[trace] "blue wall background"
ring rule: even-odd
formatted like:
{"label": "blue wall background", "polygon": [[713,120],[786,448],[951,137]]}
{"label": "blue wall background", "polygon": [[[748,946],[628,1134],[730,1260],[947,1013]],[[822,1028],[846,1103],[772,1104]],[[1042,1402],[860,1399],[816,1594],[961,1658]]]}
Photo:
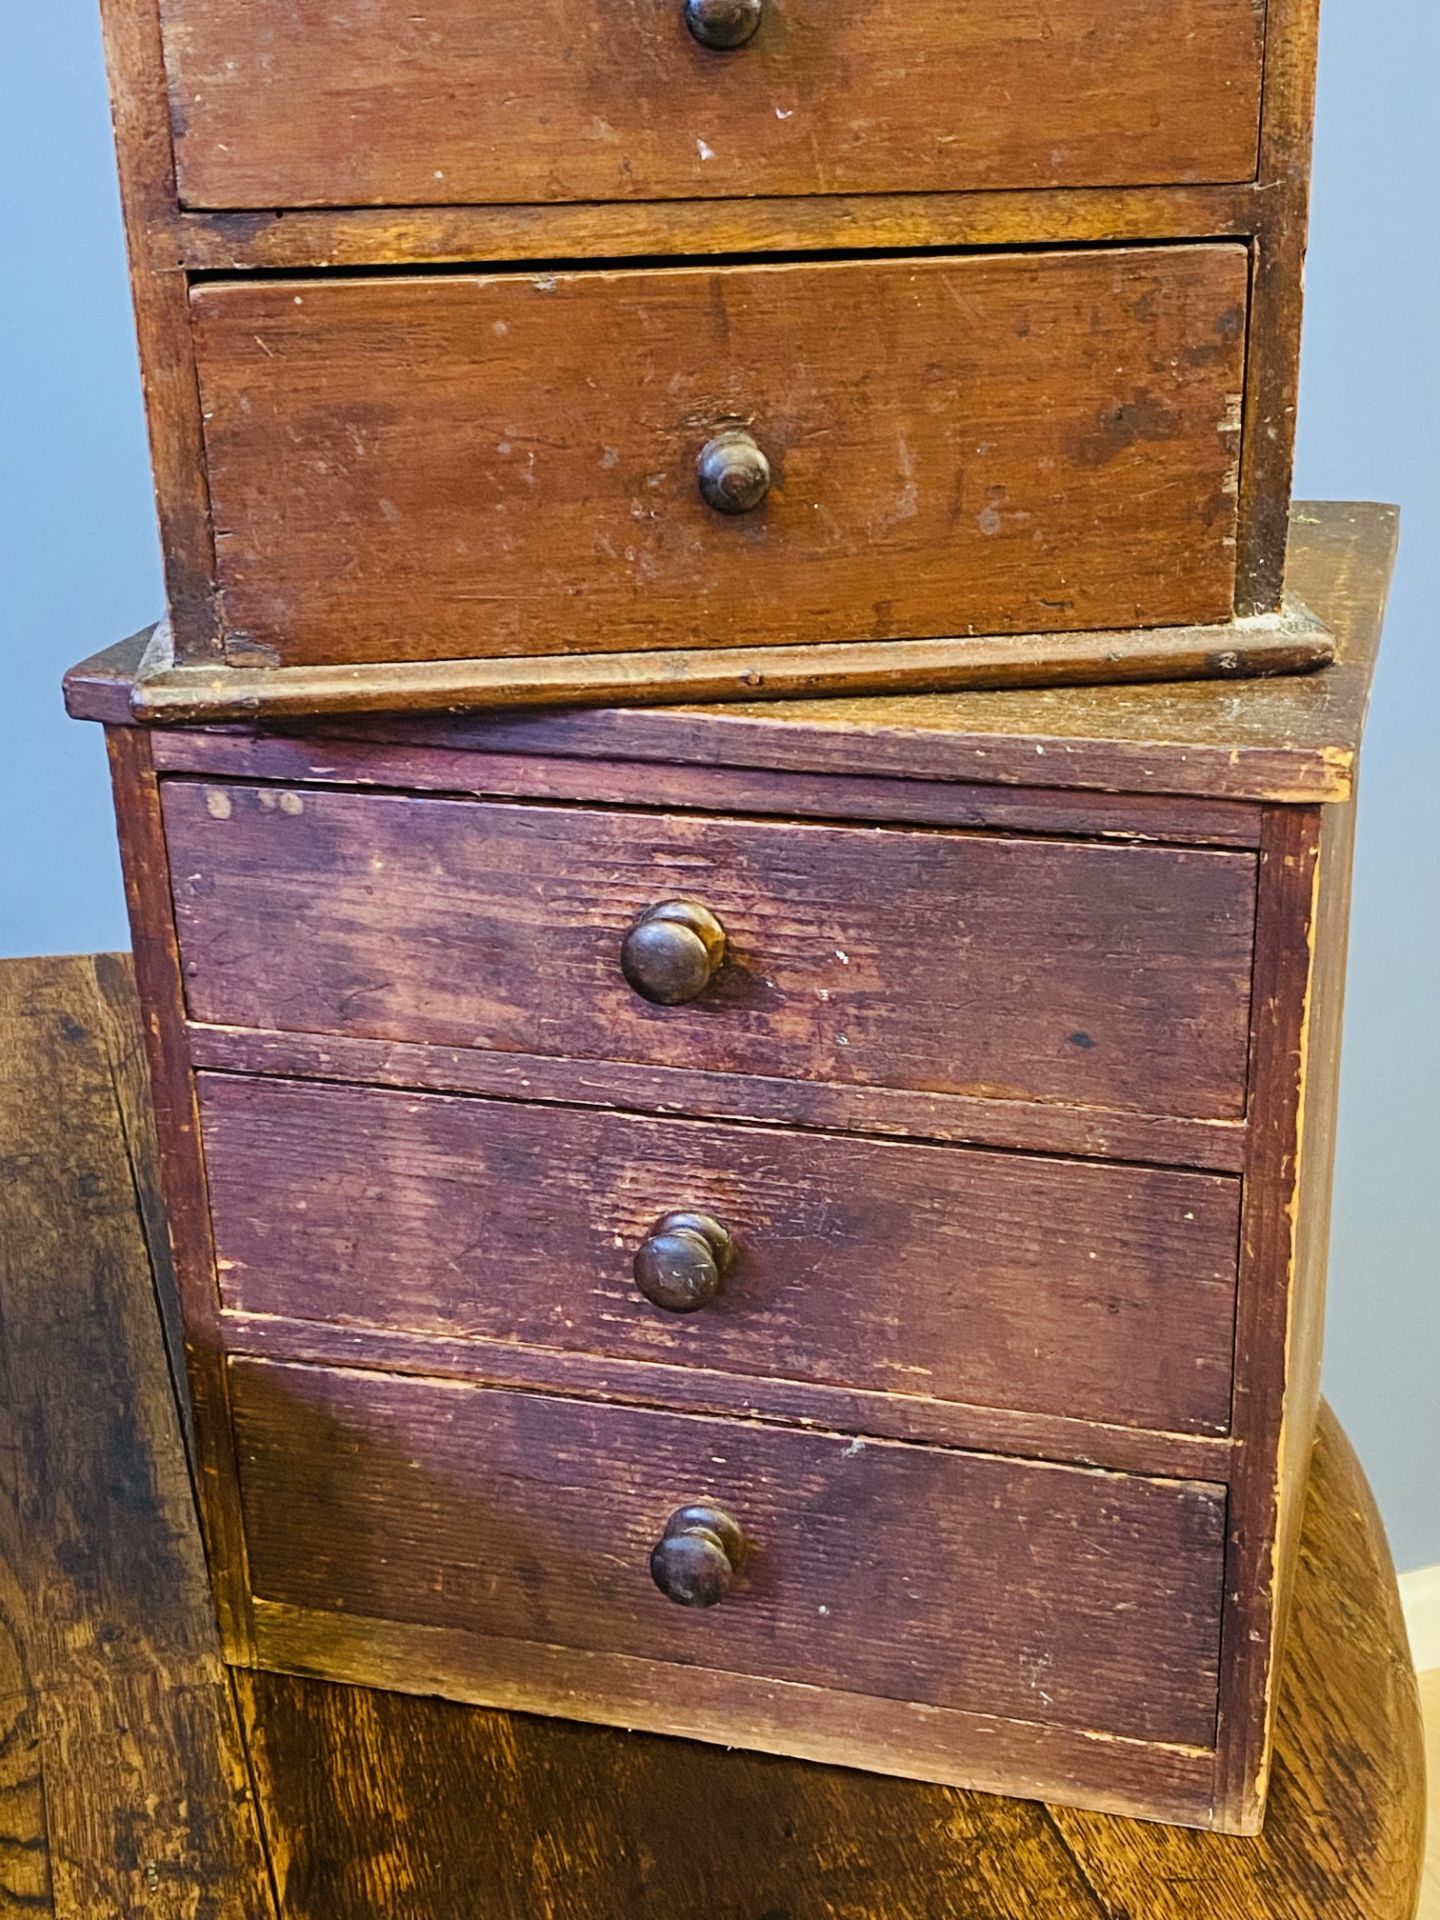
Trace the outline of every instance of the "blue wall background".
{"label": "blue wall background", "polygon": [[[1440,1318],[1440,1145],[1440,781],[1437,777],[1440,653],[1432,612],[1440,603],[1440,377],[1436,377],[1440,186],[1432,136],[1440,106],[1440,11],[1433,0],[1326,0],[1297,484],[1309,496],[1400,500],[1406,511],[1404,546],[1364,766],[1332,1268],[1326,1386],[1373,1477],[1401,1568],[1440,1563]],[[91,0],[54,0],[51,6],[7,9],[0,52],[0,176],[7,261],[0,385],[0,581],[6,708],[0,778],[0,953],[90,950],[128,945],[99,730],[66,722],[57,687],[66,664],[154,619],[162,599],[99,35]]]}

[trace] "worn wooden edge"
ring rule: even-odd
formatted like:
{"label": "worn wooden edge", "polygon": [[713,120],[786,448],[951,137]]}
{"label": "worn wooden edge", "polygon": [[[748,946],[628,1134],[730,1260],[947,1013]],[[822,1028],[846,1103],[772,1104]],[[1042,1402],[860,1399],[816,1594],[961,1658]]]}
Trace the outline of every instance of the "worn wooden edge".
{"label": "worn wooden edge", "polygon": [[1023,1778],[1028,1797],[1195,1826],[1210,1826],[1210,1751],[1060,1729],[689,1666],[683,1689],[668,1684],[673,1670],[667,1663],[333,1613],[316,1612],[256,1598],[256,1646],[261,1665],[286,1671],[421,1694],[436,1693],[485,1707],[550,1714],[601,1725],[633,1727],[732,1746],[739,1723],[752,1749],[996,1793],[1012,1792]]}
{"label": "worn wooden edge", "polygon": [[1241,512],[1237,548],[1236,612],[1245,616],[1282,603],[1296,422],[1318,42],[1319,0],[1269,0],[1263,79],[1260,151],[1263,210],[1254,230],[1240,465]]}
{"label": "worn wooden edge", "polygon": [[[1333,635],[1303,604],[1291,603],[1283,612],[1209,626],[1121,631],[734,648],[294,667],[216,667],[164,659],[164,629],[156,629],[129,691],[130,713],[137,722],[189,725],[313,716],[579,704],[609,706],[811,697],[817,694],[968,690],[1202,679],[1238,679],[1312,671],[1334,659]],[[72,714],[95,718],[85,701],[89,682],[115,675],[93,668],[71,680]]]}
{"label": "worn wooden edge", "polygon": [[187,1376],[194,1411],[195,1463],[201,1522],[226,1654],[242,1656],[249,1650],[249,1583],[219,1320],[219,1300],[197,1104],[186,1033],[182,969],[174,924],[168,852],[147,734],[132,729],[107,731],[126,896],[134,945],[135,974],[145,1018],[145,1037],[171,1244],[184,1321]]}
{"label": "worn wooden edge", "polygon": [[1287,1373],[1290,1325],[1297,1309],[1296,1234],[1301,1098],[1311,1006],[1322,812],[1317,808],[1275,808],[1268,816],[1262,845],[1254,979],[1252,988],[1247,1157],[1243,1178],[1232,1419],[1235,1453],[1229,1511],[1216,1791],[1216,1802],[1235,1832],[1257,1832],[1263,1819],[1271,1761],[1281,1605],[1290,1570],[1282,1562],[1294,1538],[1282,1538],[1280,1473],[1282,1430],[1287,1408],[1314,1402]]}
{"label": "worn wooden edge", "polygon": [[218,614],[214,592],[215,554],[200,395],[189,310],[188,277],[168,236],[176,223],[177,189],[158,0],[102,0],[101,16],[140,361],[168,603],[188,658],[221,659]]}
{"label": "worn wooden edge", "polygon": [[1222,1173],[1239,1172],[1246,1156],[1243,1120],[1193,1120],[1049,1103],[847,1086],[827,1082],[516,1053],[191,1022],[188,1031],[190,1060],[196,1068],[583,1107],[622,1107],[630,1111],[818,1131],[859,1132],[904,1139]]}
{"label": "worn wooden edge", "polygon": [[619,1359],[480,1336],[439,1336],[227,1310],[222,1319],[228,1353],[288,1363],[346,1367],[690,1413],[722,1414],[805,1428],[1124,1473],[1222,1483],[1229,1478],[1232,1448],[1225,1435],[1124,1426],[1073,1417],[947,1402],[931,1396],[887,1393],[679,1363]]}
{"label": "worn wooden edge", "polygon": [[[584,707],[468,712],[460,705],[432,714],[309,718],[302,730],[314,737],[587,760],[837,774],[1030,788],[1041,774],[1047,789],[1257,803],[1336,802],[1350,797],[1399,534],[1399,510],[1371,502],[1298,502],[1293,513],[1289,562],[1293,589],[1319,607],[1336,634],[1338,658],[1327,671],[1254,681],[1240,704],[1230,683],[1194,681],[1147,693],[1125,687],[903,696],[890,700],[755,701],[716,706]],[[70,712],[115,726],[136,724],[128,699],[141,656],[154,628],[73,668],[65,683]]]}
{"label": "worn wooden edge", "polygon": [[1248,237],[1257,229],[1264,208],[1263,188],[1249,181],[1208,185],[1047,188],[855,195],[767,196],[636,202],[225,210],[178,209],[151,242],[156,253],[194,272],[290,271],[571,259],[637,260],[720,253],[803,253],[817,251],[889,251]]}
{"label": "worn wooden edge", "polygon": [[1069,795],[1046,788],[748,769],[689,764],[679,767],[434,746],[272,732],[156,729],[152,735],[152,759],[160,774],[319,786],[342,785],[370,790],[490,800],[509,799],[619,806],[646,812],[710,812],[851,822],[862,819],[899,825],[1257,850],[1262,809],[1250,802],[1177,799],[1162,795]]}

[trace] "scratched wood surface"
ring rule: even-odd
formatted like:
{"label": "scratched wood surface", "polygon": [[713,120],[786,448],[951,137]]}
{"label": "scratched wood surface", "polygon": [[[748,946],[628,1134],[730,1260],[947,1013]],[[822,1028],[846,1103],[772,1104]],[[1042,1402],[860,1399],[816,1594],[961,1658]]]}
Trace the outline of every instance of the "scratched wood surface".
{"label": "scratched wood surface", "polygon": [[142,1913],[160,1920],[423,1920],[478,1912],[493,1920],[880,1920],[1110,1920],[1125,1912],[1172,1920],[1411,1920],[1420,1876],[1423,1765],[1418,1707],[1389,1556],[1358,1462],[1327,1413],[1313,1463],[1280,1704],[1275,1782],[1264,1835],[1240,1841],[709,1747],[268,1674],[237,1675],[243,1761],[209,1618],[155,1286],[168,1264],[152,1236],[153,1274],[137,1221],[158,1232],[152,1143],[140,1090],[137,1015],[122,963],[84,959],[7,963],[0,971],[0,1026],[8,1072],[0,1102],[5,1443],[0,1456],[0,1915],[89,1920]]}
{"label": "scratched wood surface", "polygon": [[[303,791],[181,779],[161,782],[189,1013],[207,1022],[871,1086],[1055,1101],[1201,1119],[1242,1114],[1256,863],[1250,852],[1122,845],[500,804],[335,790]],[[629,987],[618,960],[627,928],[648,907],[670,898],[701,900],[726,928],[726,961],[704,993],[685,1005],[656,1007]]]}
{"label": "scratched wood surface", "polygon": [[181,196],[189,205],[217,207],[636,200],[714,196],[1245,180],[1256,167],[1265,12],[1250,0],[1179,0],[1158,11],[1149,0],[1057,0],[1036,25],[1001,0],[876,0],[862,8],[836,8],[818,0],[769,0],[752,40],[726,52],[701,47],[687,30],[679,0],[594,8],[581,0],[545,0],[522,10],[495,0],[432,0],[420,14],[396,0],[340,5],[308,0],[164,0],[162,12],[176,123]]}
{"label": "scratched wood surface", "polygon": [[[227,655],[235,664],[284,666],[775,645],[1222,622],[1231,613],[1249,259],[1241,245],[1198,247],[675,269],[202,283],[191,294]],[[696,487],[696,457],[716,432],[739,421],[750,428],[773,474],[768,496],[749,513],[718,513]]]}
{"label": "scratched wood surface", "polygon": [[[1223,1433],[1229,1422],[1240,1182],[1226,1177],[879,1142],[861,1138],[208,1073],[201,1076],[203,1138],[223,1302],[234,1311],[356,1326],[509,1340],[532,1346],[792,1378],[1133,1425]],[[659,1311],[636,1286],[631,1264],[658,1217],[679,1208],[716,1216],[734,1238],[734,1263],[716,1297],[695,1315]]]}
{"label": "scratched wood surface", "polygon": [[[486,1702],[497,1669],[526,1697],[527,1642],[570,1653],[623,1656],[644,1670],[648,1720],[663,1729],[687,1725],[687,1693],[697,1670],[843,1694],[854,1713],[883,1700],[1204,1749],[1214,1738],[1225,1510],[1224,1488],[629,1407],[383,1374],[236,1358],[230,1367],[253,1588],[260,1599],[369,1624],[449,1629],[474,1649],[462,1691]],[[712,1609],[675,1606],[651,1580],[650,1556],[671,1513],[705,1502],[731,1513],[747,1541],[730,1594]],[[580,1685],[572,1698],[576,1717],[611,1719]]]}

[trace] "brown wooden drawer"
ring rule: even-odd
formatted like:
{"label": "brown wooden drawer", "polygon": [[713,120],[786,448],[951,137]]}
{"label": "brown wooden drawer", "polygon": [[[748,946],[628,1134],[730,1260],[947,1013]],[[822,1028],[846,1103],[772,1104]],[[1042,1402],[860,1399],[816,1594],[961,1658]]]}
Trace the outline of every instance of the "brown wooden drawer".
{"label": "brown wooden drawer", "polygon": [[161,0],[181,191],[188,204],[219,207],[591,200],[1245,180],[1255,171],[1264,7],[1248,0],[1052,0],[1042,9],[1018,9],[1002,0],[872,0],[848,7],[821,0],[768,0],[752,41],[726,53],[701,47],[686,29],[682,0],[643,0],[625,7],[552,0],[536,11],[489,0],[432,0],[421,10],[388,0],[352,7],[314,0]]}
{"label": "brown wooden drawer", "polygon": [[[288,665],[609,652],[1158,626],[1230,619],[1234,597],[1238,454],[1249,270],[1243,245],[1216,245],[657,270],[210,282],[191,293],[221,609],[232,659]],[[700,496],[696,461],[713,436],[746,422],[772,471],[769,495],[748,513],[719,512]]]}
{"label": "brown wooden drawer", "polygon": [[[1237,1117],[1244,1107],[1257,860],[1249,853],[434,798],[169,779],[163,802],[189,1011],[199,1021],[887,1087],[1073,1103],[1198,1118]],[[727,959],[708,988],[689,1005],[655,1006],[629,987],[619,965],[622,939],[637,914],[672,896],[706,903],[727,930]]]}
{"label": "brown wooden drawer", "polygon": [[[1238,1179],[832,1136],[360,1088],[201,1075],[203,1134],[223,1304],[246,1313],[492,1340],[1155,1428],[1222,1433],[1229,1426],[1239,1207]],[[704,1309],[680,1314],[653,1305],[636,1284],[631,1264],[659,1218],[676,1209],[713,1215],[734,1238],[734,1264]]]}
{"label": "brown wooden drawer", "polygon": [[[1125,1736],[1204,1746],[1215,1740],[1225,1503],[1223,1488],[393,1376],[234,1360],[231,1377],[250,1569],[256,1596],[294,1607],[467,1631],[492,1642],[485,1666],[508,1677],[524,1670],[526,1641]],[[730,1513],[748,1542],[731,1593],[705,1610],[676,1606],[653,1585],[648,1559],[672,1512],[705,1500]]]}

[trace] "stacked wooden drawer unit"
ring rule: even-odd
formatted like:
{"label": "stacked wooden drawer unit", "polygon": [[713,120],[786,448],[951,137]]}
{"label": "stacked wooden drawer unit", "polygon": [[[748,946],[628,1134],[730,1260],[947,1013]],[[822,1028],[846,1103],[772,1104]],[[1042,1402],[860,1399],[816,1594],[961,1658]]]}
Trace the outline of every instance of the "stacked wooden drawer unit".
{"label": "stacked wooden drawer unit", "polygon": [[146,729],[129,724],[133,651],[72,676],[72,709],[108,724],[189,1346],[207,1537],[230,1658],[1250,1831],[1264,1806],[1275,1660],[1314,1413],[1353,770],[1394,527],[1376,510],[1322,516],[1296,574],[1348,649],[1332,673],[1253,685],[851,702],[375,722],[299,731]]}
{"label": "stacked wooden drawer unit", "polygon": [[168,718],[604,697],[615,701],[1003,679],[1150,677],[1316,665],[1331,652],[1322,624],[1282,597],[1317,0],[866,0],[645,0],[623,7],[555,0],[527,10],[484,0],[104,0],[172,616],[134,690],[137,713]]}

